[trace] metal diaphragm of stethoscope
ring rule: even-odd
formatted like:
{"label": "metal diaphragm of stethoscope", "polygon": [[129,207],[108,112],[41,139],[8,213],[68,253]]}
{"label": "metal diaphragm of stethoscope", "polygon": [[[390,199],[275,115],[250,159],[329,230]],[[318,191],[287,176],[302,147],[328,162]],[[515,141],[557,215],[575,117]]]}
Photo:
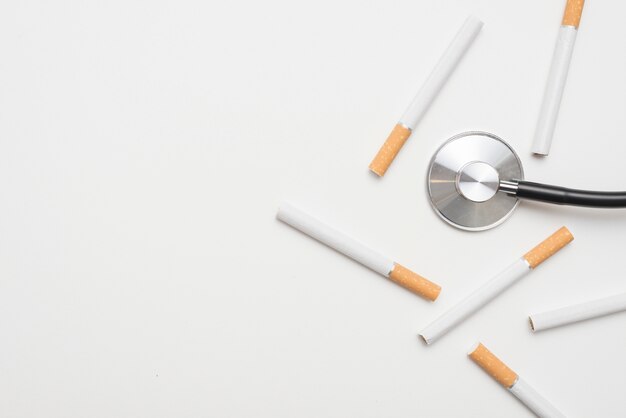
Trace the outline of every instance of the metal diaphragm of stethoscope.
{"label": "metal diaphragm of stethoscope", "polygon": [[500,224],[509,217],[521,199],[540,201],[554,204],[611,208],[626,207],[626,192],[604,192],[579,190],[525,181],[522,164],[514,150],[502,139],[492,134],[484,132],[466,132],[453,137],[444,143],[436,152],[432,159],[428,170],[427,183],[430,200],[433,208],[442,219],[453,226],[464,230],[479,231],[490,229]]}

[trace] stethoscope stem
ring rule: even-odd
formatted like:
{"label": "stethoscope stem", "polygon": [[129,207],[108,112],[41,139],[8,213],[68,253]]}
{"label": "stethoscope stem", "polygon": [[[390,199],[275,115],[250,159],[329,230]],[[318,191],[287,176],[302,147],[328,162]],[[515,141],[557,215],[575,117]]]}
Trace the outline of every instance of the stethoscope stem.
{"label": "stethoscope stem", "polygon": [[506,181],[504,180],[499,182],[499,187],[498,191],[501,192],[511,195],[516,195],[518,190],[518,181]]}
{"label": "stethoscope stem", "polygon": [[508,180],[506,181],[500,181],[498,191],[514,196],[521,199],[539,201],[553,204],[579,206],[602,208],[626,208],[626,192],[622,191],[613,192],[611,191],[591,191],[574,189],[520,180]]}

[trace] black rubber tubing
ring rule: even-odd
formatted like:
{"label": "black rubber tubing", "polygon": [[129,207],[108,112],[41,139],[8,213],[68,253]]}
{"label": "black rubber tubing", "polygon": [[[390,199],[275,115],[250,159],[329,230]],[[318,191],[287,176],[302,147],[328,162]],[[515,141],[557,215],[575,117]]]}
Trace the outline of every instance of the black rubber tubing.
{"label": "black rubber tubing", "polygon": [[523,199],[533,200],[556,204],[591,207],[606,208],[626,208],[626,191],[595,191],[579,190],[556,186],[524,181],[519,181],[516,196]]}

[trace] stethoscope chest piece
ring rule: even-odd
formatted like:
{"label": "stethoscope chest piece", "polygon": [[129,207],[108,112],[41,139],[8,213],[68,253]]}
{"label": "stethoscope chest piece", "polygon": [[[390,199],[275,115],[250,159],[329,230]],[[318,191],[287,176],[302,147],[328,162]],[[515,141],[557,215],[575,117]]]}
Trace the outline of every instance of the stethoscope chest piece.
{"label": "stethoscope chest piece", "polygon": [[436,152],[429,166],[427,180],[428,192],[432,206],[438,215],[451,225],[464,230],[477,231],[489,229],[498,225],[508,218],[519,203],[517,197],[498,192],[500,181],[512,179],[523,180],[524,175],[521,161],[513,149],[505,142],[493,134],[482,132],[468,132],[457,135],[445,142]]}

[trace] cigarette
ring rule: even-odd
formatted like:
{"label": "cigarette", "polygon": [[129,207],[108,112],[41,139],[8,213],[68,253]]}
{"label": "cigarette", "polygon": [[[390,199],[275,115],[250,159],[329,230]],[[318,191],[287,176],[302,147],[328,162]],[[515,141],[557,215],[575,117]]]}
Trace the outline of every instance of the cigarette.
{"label": "cigarette", "polygon": [[483,22],[473,16],[469,16],[429,76],[400,120],[395,126],[369,166],[370,170],[379,176],[383,176],[398,153],[434,100],[465,53],[469,48],[483,26]]}
{"label": "cigarette", "polygon": [[277,218],[281,221],[304,233],[378,273],[390,279],[397,284],[426,299],[433,301],[438,297],[441,287],[388,258],[341,232],[287,203],[283,203],[278,210]]}
{"label": "cigarette", "polygon": [[626,310],[626,293],[569,306],[559,309],[531,315],[529,317],[530,326],[533,331],[539,331],[603,316],[619,312]]}
{"label": "cigarette", "polygon": [[547,156],[549,153],[555,129],[563,93],[566,83],[569,68],[584,4],[584,0],[567,0],[564,14],[552,60],[550,71],[544,93],[543,100],[536,128],[532,152],[538,155]]}
{"label": "cigarette", "polygon": [[437,319],[423,330],[420,335],[427,344],[431,344],[454,327],[484,306],[505,290],[549,258],[574,239],[567,227],[562,227],[534,248],[489,281],[469,296]]}
{"label": "cigarette", "polygon": [[535,391],[530,385],[486,348],[483,344],[478,343],[472,351],[468,354],[470,358],[495,380],[507,389],[539,417],[544,418],[564,418],[566,417],[544,398]]}

